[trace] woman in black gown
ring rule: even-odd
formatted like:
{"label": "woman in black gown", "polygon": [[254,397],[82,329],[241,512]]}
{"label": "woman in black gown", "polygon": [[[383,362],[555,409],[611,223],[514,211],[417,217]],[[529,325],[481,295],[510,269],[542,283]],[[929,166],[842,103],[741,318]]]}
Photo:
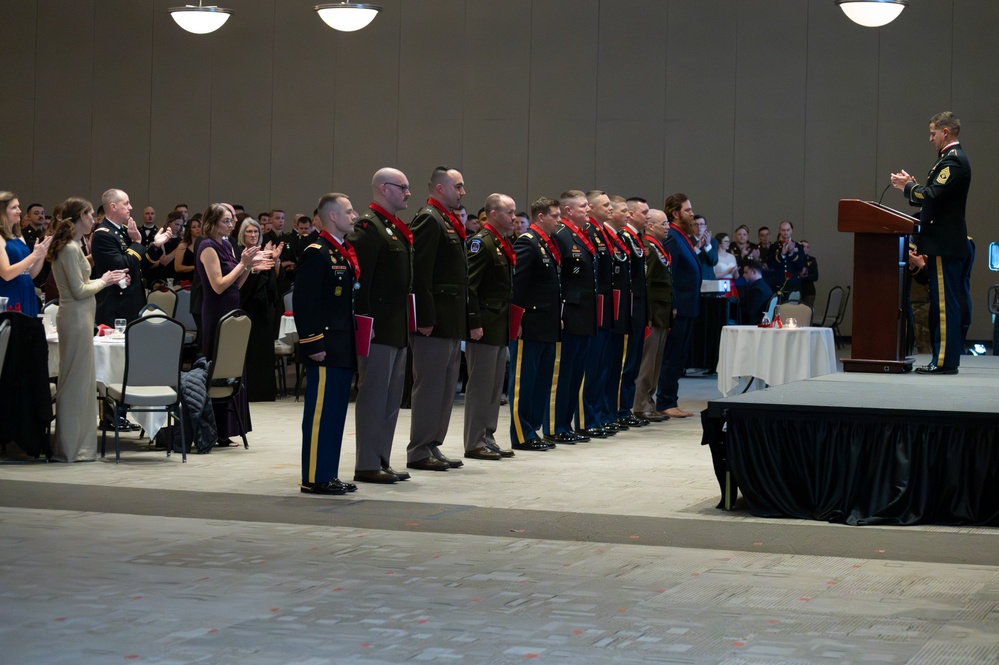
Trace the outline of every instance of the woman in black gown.
{"label": "woman in black gown", "polygon": [[[279,265],[273,270],[251,271],[239,289],[241,308],[248,313],[252,324],[247,354],[246,377],[246,393],[249,401],[275,401],[276,394],[274,340],[276,336],[278,310],[277,305],[279,299],[276,270],[280,270]],[[261,231],[258,221],[247,217],[241,224],[237,237],[236,256],[238,260],[247,247],[260,247]],[[269,244],[266,249],[280,256],[280,247],[275,250]]]}

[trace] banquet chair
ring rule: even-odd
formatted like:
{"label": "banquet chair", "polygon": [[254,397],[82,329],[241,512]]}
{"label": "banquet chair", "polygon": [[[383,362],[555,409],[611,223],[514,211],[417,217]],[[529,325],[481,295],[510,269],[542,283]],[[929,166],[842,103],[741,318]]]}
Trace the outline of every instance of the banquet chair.
{"label": "banquet chair", "polygon": [[215,342],[208,377],[208,394],[213,401],[229,400],[235,411],[244,448],[248,449],[245,425],[240,417],[236,397],[242,389],[242,380],[251,327],[249,315],[245,311],[237,309],[228,313],[221,318],[216,329]]}
{"label": "banquet chair", "polygon": [[774,316],[776,307],[779,300],[779,293],[776,293],[771,296],[765,309],[766,316],[768,321],[773,321]]}
{"label": "banquet chair", "polygon": [[795,318],[799,326],[804,327],[810,325],[812,314],[812,308],[805,304],[799,303],[784,303],[777,308],[783,324],[786,326],[789,318]]}
{"label": "banquet chair", "polygon": [[160,308],[167,316],[174,317],[177,301],[177,293],[164,286],[160,288],[151,290],[147,297],[147,304],[153,304]]}
{"label": "banquet chair", "polygon": [[190,310],[191,296],[190,288],[183,288],[176,291],[175,317],[185,328],[185,346],[190,347],[196,344],[198,336],[197,324]]}
{"label": "banquet chair", "polygon": [[828,292],[827,301],[822,319],[817,321],[813,321],[812,325],[819,327],[831,327],[836,321],[838,315],[844,292],[843,287],[839,286],[835,286]]}
{"label": "banquet chair", "polygon": [[[122,383],[108,385],[104,394],[105,405],[113,416],[116,462],[120,464],[120,448],[119,427],[121,419],[117,417],[119,407],[123,409],[122,416],[129,411],[142,412],[162,411],[167,414],[172,436],[172,427],[180,423],[182,461],[186,462],[187,445],[183,422],[183,403],[180,391],[181,354],[184,337],[184,327],[177,321],[162,314],[153,313],[134,320],[127,325],[125,333],[125,365]],[[106,428],[102,434],[101,457],[105,456],[107,432]],[[167,457],[171,454],[172,446],[167,446]],[[156,353],[150,353],[150,349],[155,349]]]}
{"label": "banquet chair", "polygon": [[[280,339],[276,339],[274,345],[276,369],[278,373],[282,395],[287,397],[287,371],[289,358],[294,364],[296,377],[295,386],[295,396],[297,402],[299,395],[302,370],[297,358],[298,344],[288,344]],[[284,312],[293,312],[293,288],[287,291],[283,296]]]}

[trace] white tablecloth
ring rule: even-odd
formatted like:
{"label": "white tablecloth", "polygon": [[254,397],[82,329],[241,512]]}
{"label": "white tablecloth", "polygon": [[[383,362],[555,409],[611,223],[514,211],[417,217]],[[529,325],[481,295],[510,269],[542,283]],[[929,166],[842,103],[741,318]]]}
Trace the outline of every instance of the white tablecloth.
{"label": "white tablecloth", "polygon": [[[114,383],[121,383],[124,377],[125,351],[124,339],[113,339],[105,337],[94,337],[95,370],[97,383],[102,387]],[[162,412],[136,412],[131,415],[143,428],[151,440],[166,423],[168,417]],[[59,371],[59,346],[57,334],[47,334],[49,353],[48,357],[49,375],[57,378]]]}
{"label": "white tablecloth", "polygon": [[288,345],[294,345],[299,339],[295,322],[294,316],[288,315],[282,315],[280,321],[278,339]]}
{"label": "white tablecloth", "polygon": [[718,368],[718,388],[726,396],[735,393],[737,387],[748,387],[748,383],[758,378],[768,385],[780,385],[838,371],[833,332],[830,328],[804,327],[794,329],[782,328],[760,328],[756,326],[726,326],[722,328]]}

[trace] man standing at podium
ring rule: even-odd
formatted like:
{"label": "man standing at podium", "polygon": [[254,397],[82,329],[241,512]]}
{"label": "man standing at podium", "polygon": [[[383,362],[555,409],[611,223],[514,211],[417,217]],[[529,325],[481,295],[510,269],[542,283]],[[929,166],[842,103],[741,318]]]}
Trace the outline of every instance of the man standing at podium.
{"label": "man standing at podium", "polygon": [[938,159],[930,171],[926,185],[921,185],[904,170],[890,175],[893,186],[903,191],[910,204],[920,208],[920,231],[915,238],[919,253],[927,256],[925,269],[929,272],[930,301],[929,324],[933,350],[929,366],[917,368],[917,372],[932,374],[956,374],[963,349],[961,329],[961,304],[967,300],[967,286],[961,273],[969,251],[965,212],[971,176],[970,164],[958,140],[960,120],[948,111],[934,115],[929,124],[930,140],[938,151]]}

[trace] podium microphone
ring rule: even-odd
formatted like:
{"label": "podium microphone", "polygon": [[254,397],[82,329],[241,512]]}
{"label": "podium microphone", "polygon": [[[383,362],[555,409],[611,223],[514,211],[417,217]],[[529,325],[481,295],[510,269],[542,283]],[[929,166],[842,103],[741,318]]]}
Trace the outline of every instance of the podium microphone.
{"label": "podium microphone", "polygon": [[881,207],[883,198],[887,191],[891,188],[892,184],[890,181],[889,184],[886,186],[878,200],[877,204]]}

